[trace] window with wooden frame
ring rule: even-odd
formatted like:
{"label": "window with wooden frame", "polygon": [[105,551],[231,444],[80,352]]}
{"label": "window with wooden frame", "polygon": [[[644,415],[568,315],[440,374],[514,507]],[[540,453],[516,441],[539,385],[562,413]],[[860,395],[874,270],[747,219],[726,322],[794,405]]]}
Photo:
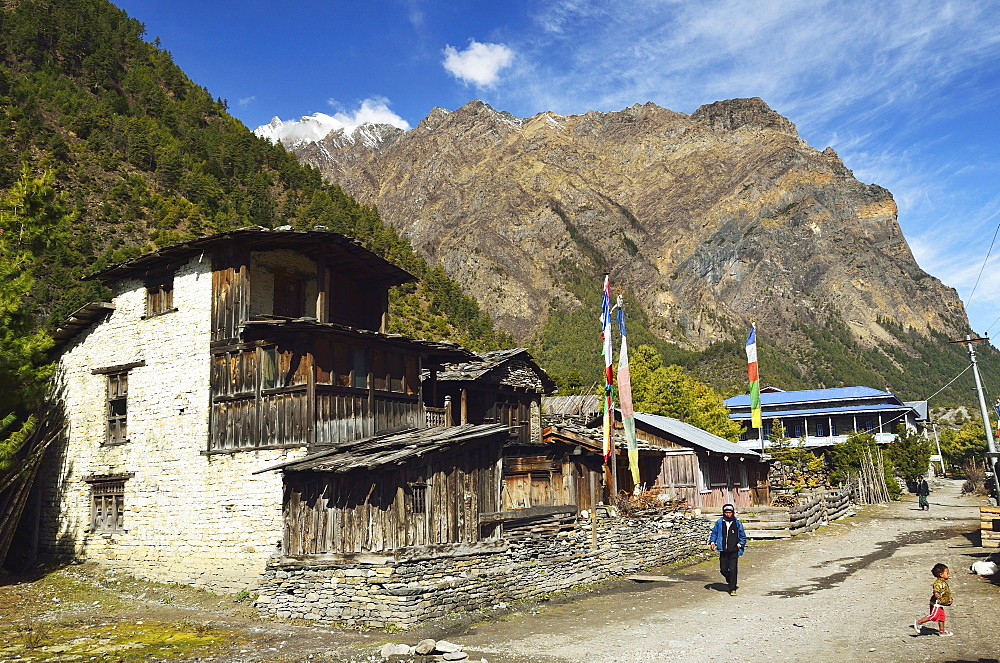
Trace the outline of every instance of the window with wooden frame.
{"label": "window with wooden frame", "polygon": [[411,498],[410,503],[410,510],[412,513],[423,514],[427,513],[427,482],[409,482]]}
{"label": "window with wooden frame", "polygon": [[125,477],[108,480],[91,480],[91,531],[103,533],[112,533],[125,531],[124,516],[124,503]]}
{"label": "window with wooden frame", "polygon": [[146,316],[151,317],[174,311],[173,300],[173,273],[163,274],[147,279],[146,286]]}
{"label": "window with wooden frame", "polygon": [[123,444],[128,441],[127,436],[127,408],[128,386],[128,371],[119,371],[106,374],[107,388],[106,406],[107,420],[107,431],[105,443],[109,445]]}

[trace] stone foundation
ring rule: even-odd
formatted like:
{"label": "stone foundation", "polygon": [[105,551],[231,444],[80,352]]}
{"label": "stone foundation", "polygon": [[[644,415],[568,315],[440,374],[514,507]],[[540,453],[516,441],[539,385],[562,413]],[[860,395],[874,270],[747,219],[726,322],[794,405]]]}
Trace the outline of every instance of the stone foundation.
{"label": "stone foundation", "polygon": [[703,518],[684,518],[680,516],[600,519],[595,549],[589,522],[581,522],[559,531],[521,532],[514,539],[475,549],[402,550],[383,557],[368,555],[336,560],[272,560],[262,577],[256,606],[264,616],[312,620],[318,623],[382,627],[392,625],[407,628],[427,619],[538,597],[673,562],[705,550],[712,522]]}

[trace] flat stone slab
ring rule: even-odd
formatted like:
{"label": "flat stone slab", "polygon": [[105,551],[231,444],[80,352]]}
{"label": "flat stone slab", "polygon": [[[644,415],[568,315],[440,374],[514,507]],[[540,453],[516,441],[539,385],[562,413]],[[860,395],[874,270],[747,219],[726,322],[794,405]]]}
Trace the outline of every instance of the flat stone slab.
{"label": "flat stone slab", "polygon": [[676,578],[660,575],[645,575],[639,574],[629,576],[627,579],[638,582],[679,582]]}

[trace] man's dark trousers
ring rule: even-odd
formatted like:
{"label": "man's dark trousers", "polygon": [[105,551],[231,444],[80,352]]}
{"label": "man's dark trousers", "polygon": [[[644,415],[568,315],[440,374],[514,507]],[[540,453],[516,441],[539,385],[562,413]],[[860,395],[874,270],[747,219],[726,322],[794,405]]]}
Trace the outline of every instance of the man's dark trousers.
{"label": "man's dark trousers", "polygon": [[720,571],[728,583],[730,593],[737,590],[739,550],[731,551],[720,551]]}

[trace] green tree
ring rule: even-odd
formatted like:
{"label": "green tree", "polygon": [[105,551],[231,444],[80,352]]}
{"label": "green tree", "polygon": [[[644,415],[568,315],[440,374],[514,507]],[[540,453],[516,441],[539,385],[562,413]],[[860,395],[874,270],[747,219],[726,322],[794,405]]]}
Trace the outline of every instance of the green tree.
{"label": "green tree", "polygon": [[19,447],[30,427],[29,413],[40,404],[53,369],[46,353],[52,344],[51,337],[37,325],[34,306],[30,295],[40,263],[39,257],[62,237],[71,219],[64,202],[53,187],[54,179],[50,171],[37,178],[25,171],[9,192],[0,197],[0,417],[4,422],[4,438],[0,446],[0,465],[7,463]]}
{"label": "green tree", "polygon": [[691,376],[682,367],[675,365],[663,365],[662,358],[652,346],[640,345],[629,352],[633,400],[635,411],[672,417],[734,442],[738,440],[742,430],[739,424],[729,419],[728,410],[723,404],[721,396],[710,387]]}
{"label": "green tree", "polygon": [[960,467],[971,461],[982,463],[988,450],[982,419],[978,417],[969,419],[958,429],[946,429],[941,431],[940,438],[941,451],[948,465]]}
{"label": "green tree", "polygon": [[874,464],[881,454],[882,459],[884,478],[889,495],[892,499],[898,499],[901,493],[901,489],[894,477],[893,465],[888,454],[882,454],[874,437],[871,433],[854,431],[849,434],[845,442],[834,445],[827,453],[827,457],[830,468],[830,481],[837,483],[847,483],[861,474],[863,461],[871,458]]}
{"label": "green tree", "polygon": [[895,438],[887,449],[887,455],[891,460],[897,474],[911,483],[918,477],[926,474],[932,452],[931,442],[902,423],[897,426]]}

